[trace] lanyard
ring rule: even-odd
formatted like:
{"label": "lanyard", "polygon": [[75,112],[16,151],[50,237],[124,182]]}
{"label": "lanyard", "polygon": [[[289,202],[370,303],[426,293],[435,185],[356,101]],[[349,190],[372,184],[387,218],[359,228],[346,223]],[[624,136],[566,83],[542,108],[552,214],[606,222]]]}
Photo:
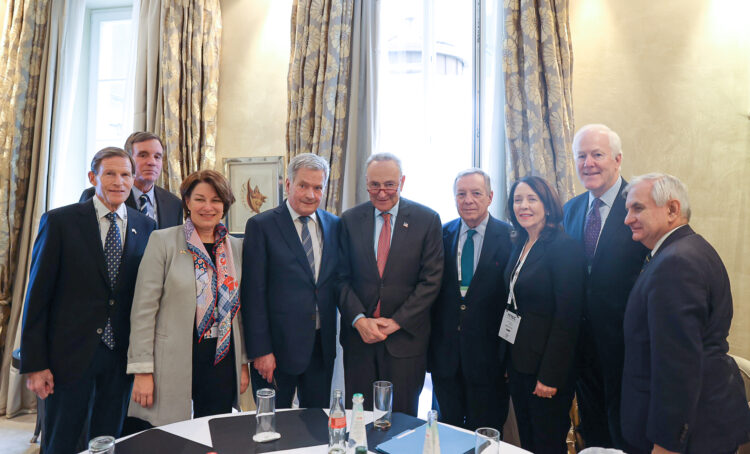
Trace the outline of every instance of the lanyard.
{"label": "lanyard", "polygon": [[509,287],[509,291],[508,298],[506,305],[510,306],[512,302],[515,311],[518,311],[516,300],[514,293],[514,288],[522,267],[532,248],[534,243],[530,246],[525,255],[523,252],[523,250],[528,242],[528,238],[525,244],[524,242],[524,247],[517,261],[513,271]]}

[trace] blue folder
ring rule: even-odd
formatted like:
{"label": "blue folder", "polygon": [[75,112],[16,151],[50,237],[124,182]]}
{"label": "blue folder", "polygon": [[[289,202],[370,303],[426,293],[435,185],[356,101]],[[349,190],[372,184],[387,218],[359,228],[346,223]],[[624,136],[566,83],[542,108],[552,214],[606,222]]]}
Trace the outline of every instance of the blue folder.
{"label": "blue folder", "polygon": [[[418,427],[411,432],[406,432],[376,446],[377,451],[384,454],[407,454],[422,453],[425,438],[426,424]],[[441,453],[446,454],[458,454],[473,453],[475,445],[475,434],[466,432],[442,424],[438,424],[438,430]]]}

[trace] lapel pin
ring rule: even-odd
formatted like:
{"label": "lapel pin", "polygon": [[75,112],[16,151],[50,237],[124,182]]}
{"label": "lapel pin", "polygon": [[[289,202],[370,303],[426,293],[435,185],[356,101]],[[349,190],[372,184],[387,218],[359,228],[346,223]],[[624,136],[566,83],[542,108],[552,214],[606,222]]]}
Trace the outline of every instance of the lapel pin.
{"label": "lapel pin", "polygon": [[187,254],[186,250],[183,249],[178,252],[181,254]]}
{"label": "lapel pin", "polygon": [[408,223],[406,222],[404,222],[403,225],[404,228],[408,228]]}
{"label": "lapel pin", "polygon": [[137,234],[137,232],[135,228],[131,228],[131,230],[133,234]]}

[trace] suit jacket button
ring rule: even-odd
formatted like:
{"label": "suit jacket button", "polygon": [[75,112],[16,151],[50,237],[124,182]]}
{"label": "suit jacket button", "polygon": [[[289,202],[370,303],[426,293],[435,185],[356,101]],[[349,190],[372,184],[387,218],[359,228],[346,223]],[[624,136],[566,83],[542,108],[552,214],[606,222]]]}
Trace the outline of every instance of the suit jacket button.
{"label": "suit jacket button", "polygon": [[101,328],[99,328],[96,330],[97,334],[101,334],[103,333],[103,329]]}
{"label": "suit jacket button", "polygon": [[464,311],[465,309],[466,311],[466,305],[462,304],[461,306],[460,304],[460,310]]}
{"label": "suit jacket button", "polygon": [[109,302],[109,304],[110,306],[114,306],[115,302],[115,300],[114,299],[110,299]]}
{"label": "suit jacket button", "polygon": [[461,327],[460,324],[457,328],[457,332],[458,330],[460,333],[461,329]]}

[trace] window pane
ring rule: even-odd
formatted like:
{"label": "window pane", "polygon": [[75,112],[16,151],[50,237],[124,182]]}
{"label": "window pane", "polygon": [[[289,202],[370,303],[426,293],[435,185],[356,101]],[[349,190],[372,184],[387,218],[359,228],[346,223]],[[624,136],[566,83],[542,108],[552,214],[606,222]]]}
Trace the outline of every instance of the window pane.
{"label": "window pane", "polygon": [[97,103],[96,107],[97,113],[95,126],[96,128],[96,142],[107,141],[110,146],[114,145],[122,147],[121,138],[130,134],[124,129],[125,117],[125,80],[115,80],[113,81],[99,81],[97,89]]}
{"label": "window pane", "polygon": [[407,178],[403,193],[405,197],[427,205],[439,212],[443,221],[457,217],[452,194],[452,183],[456,173],[472,165],[473,67],[473,2],[458,2],[447,0],[383,0],[381,8],[377,116],[377,151],[390,151],[402,158]]}
{"label": "window pane", "polygon": [[128,72],[128,68],[129,62],[127,56],[129,52],[131,39],[131,19],[124,20],[108,20],[100,22],[99,58],[98,75],[99,80],[116,79],[126,79]]}

